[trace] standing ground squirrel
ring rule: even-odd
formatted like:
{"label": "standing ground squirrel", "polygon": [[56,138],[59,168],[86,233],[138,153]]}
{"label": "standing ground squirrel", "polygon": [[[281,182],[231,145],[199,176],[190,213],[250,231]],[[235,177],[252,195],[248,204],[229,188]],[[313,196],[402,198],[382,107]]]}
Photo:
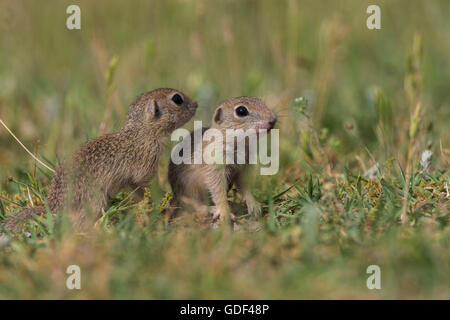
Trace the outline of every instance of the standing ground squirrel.
{"label": "standing ground squirrel", "polygon": [[[261,209],[260,204],[256,201],[244,180],[243,174],[248,165],[249,153],[247,139],[245,151],[245,164],[227,164],[223,165],[202,163],[194,164],[194,152],[191,152],[191,164],[182,163],[177,165],[171,160],[169,167],[168,177],[174,194],[174,203],[188,204],[188,202],[205,200],[209,194],[216,207],[214,211],[213,221],[223,220],[230,213],[226,195],[234,183],[246,203],[249,214],[259,213]],[[265,104],[262,100],[254,97],[240,97],[229,99],[222,103],[215,111],[210,128],[202,128],[201,137],[211,129],[218,129],[225,138],[227,129],[244,130],[252,129],[256,131],[264,129],[271,130],[277,121],[277,117]],[[233,139],[223,139],[223,151],[226,158],[226,144],[231,143],[233,147],[229,149],[233,159],[237,159],[237,151]],[[198,148],[193,143],[196,130],[190,133],[191,149]],[[202,139],[202,151],[210,142],[206,142]]]}
{"label": "standing ground squirrel", "polygon": [[[197,103],[186,95],[177,90],[164,88],[155,90],[142,94],[131,104],[126,121],[122,129],[116,133],[106,135],[91,141],[79,148],[70,160],[58,167],[52,180],[48,193],[48,205],[52,213],[61,209],[68,203],[76,224],[83,224],[86,217],[82,209],[87,209],[97,216],[106,205],[109,197],[126,188],[134,189],[139,197],[143,196],[145,186],[149,185],[150,179],[156,175],[158,163],[162,148],[163,139],[169,135],[172,131],[188,122],[196,112]],[[25,209],[5,220],[4,225],[5,230],[9,232],[18,231],[28,219],[37,214],[46,213],[44,205]]]}

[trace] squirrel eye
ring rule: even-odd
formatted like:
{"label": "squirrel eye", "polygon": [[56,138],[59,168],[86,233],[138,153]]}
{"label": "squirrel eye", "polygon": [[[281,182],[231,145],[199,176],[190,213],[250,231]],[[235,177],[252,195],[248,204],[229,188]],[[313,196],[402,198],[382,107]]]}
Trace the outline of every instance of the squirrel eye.
{"label": "squirrel eye", "polygon": [[172,98],[172,100],[175,104],[180,105],[183,103],[183,99],[182,98],[179,94],[175,94]]}
{"label": "squirrel eye", "polygon": [[235,109],[235,112],[237,116],[242,117],[247,116],[249,114],[248,109],[244,106],[240,106]]}

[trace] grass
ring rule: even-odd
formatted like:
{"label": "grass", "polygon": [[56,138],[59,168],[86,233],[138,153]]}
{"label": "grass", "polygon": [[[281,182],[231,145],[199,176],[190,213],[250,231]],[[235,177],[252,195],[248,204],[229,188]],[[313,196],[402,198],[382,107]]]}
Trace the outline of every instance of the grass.
{"label": "grass", "polygon": [[[82,31],[69,31],[65,27],[67,0],[44,6],[28,1],[3,1],[0,5],[0,117],[31,151],[53,167],[85,141],[120,127],[130,102],[137,94],[158,87],[177,87],[199,101],[200,107],[195,118],[208,122],[216,105],[228,97],[244,95],[260,96],[279,115],[280,141],[280,171],[275,176],[258,176],[252,192],[263,205],[263,217],[249,217],[240,199],[230,192],[241,228],[233,233],[225,226],[215,230],[193,213],[168,226],[162,214],[171,196],[166,176],[170,146],[169,142],[160,165],[161,186],[149,189],[146,201],[135,203],[127,192],[116,196],[93,234],[74,234],[66,220],[43,215],[27,227],[28,235],[0,243],[0,298],[100,298],[195,298],[288,298],[403,298],[450,299],[449,156],[450,94],[449,37],[450,23],[445,15],[450,5],[443,1],[380,1],[383,29],[372,32],[365,27],[366,9],[371,1],[349,1],[342,4],[335,1],[223,1],[210,6],[208,1],[173,1],[139,2],[130,5],[114,1],[78,1],[82,11]],[[24,207],[44,202],[51,173],[28,156],[2,126],[0,133],[0,220]],[[66,289],[66,267],[79,264],[82,274],[82,290]],[[367,267],[374,264],[381,266],[381,290],[366,289]],[[420,164],[421,153],[427,149],[433,152],[432,166],[426,171]]]}

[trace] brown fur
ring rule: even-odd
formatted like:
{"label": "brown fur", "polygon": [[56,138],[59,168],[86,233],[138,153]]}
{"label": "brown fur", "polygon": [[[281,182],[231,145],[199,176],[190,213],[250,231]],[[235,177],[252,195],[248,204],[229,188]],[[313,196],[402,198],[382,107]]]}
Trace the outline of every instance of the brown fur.
{"label": "brown fur", "polygon": [[[230,212],[227,200],[227,193],[234,184],[241,193],[246,204],[250,214],[255,214],[260,212],[260,205],[254,198],[248,186],[245,182],[243,177],[247,164],[226,164],[222,166],[214,164],[183,164],[176,165],[171,161],[169,165],[169,171],[168,176],[174,195],[174,204],[179,204],[186,205],[194,200],[202,202],[209,195],[215,205],[213,221],[219,221],[227,217]],[[216,110],[213,117],[211,128],[218,129],[224,133],[226,129],[241,129],[245,130],[252,129],[272,129],[277,119],[275,115],[265,104],[262,100],[252,97],[240,97],[230,99],[221,104]],[[250,113],[244,117],[238,117],[235,113],[235,109],[240,106],[245,106]],[[194,146],[193,137],[195,132],[191,132],[191,149],[193,154]],[[205,133],[209,128],[202,128],[202,138]],[[204,149],[209,142],[202,142]],[[247,149],[246,162],[248,162],[248,151]],[[236,150],[234,150],[234,157],[236,157]]]}
{"label": "brown fur", "polygon": [[[174,89],[156,89],[139,96],[130,107],[125,124],[121,130],[116,133],[106,135],[91,141],[79,148],[70,160],[58,167],[50,186],[48,194],[48,204],[52,213],[61,209],[67,203],[77,224],[83,225],[86,218],[85,209],[93,213],[97,218],[102,209],[106,209],[108,198],[125,188],[135,190],[139,197],[143,196],[145,186],[149,185],[151,178],[155,176],[162,148],[162,140],[175,129],[185,124],[195,114],[197,103],[184,94]],[[44,206],[26,209],[6,219],[4,227],[8,232],[16,231],[31,217],[46,211]],[[170,99],[177,93],[183,98],[183,103],[178,105]]]}

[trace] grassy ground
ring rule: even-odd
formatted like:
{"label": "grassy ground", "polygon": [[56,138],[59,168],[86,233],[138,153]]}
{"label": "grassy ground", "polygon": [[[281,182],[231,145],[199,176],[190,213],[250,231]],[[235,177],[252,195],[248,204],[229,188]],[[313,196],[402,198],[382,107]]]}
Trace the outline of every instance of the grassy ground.
{"label": "grassy ground", "polygon": [[[162,213],[171,194],[166,178],[169,144],[160,165],[161,187],[149,190],[147,202],[133,203],[126,193],[119,194],[94,233],[87,235],[74,234],[65,221],[42,218],[26,227],[30,236],[0,243],[0,298],[393,298],[450,298],[450,228],[449,224],[450,94],[450,19],[444,14],[450,12],[449,1],[381,1],[382,30],[372,31],[365,28],[367,1],[224,1],[213,4],[209,1],[137,1],[130,3],[115,1],[77,1],[82,10],[82,30],[70,31],[65,28],[66,8],[72,1],[56,1],[51,4],[17,0],[0,2],[0,117],[31,150],[54,167],[86,140],[120,128],[130,102],[140,93],[158,87],[177,87],[199,101],[200,107],[195,118],[208,121],[216,105],[230,96],[259,95],[280,117],[280,171],[274,176],[258,176],[253,191],[263,206],[263,217],[246,217],[244,205],[230,192],[236,204],[233,209],[239,216],[240,229],[233,233],[226,226],[215,231],[193,214],[167,226]],[[51,174],[33,161],[2,127],[0,127],[0,220],[24,207],[44,201]],[[67,290],[65,269],[73,264],[81,266],[82,290]],[[380,265],[382,290],[367,290],[368,265]],[[420,163],[420,154],[427,149],[433,151],[433,161],[427,171]]]}

